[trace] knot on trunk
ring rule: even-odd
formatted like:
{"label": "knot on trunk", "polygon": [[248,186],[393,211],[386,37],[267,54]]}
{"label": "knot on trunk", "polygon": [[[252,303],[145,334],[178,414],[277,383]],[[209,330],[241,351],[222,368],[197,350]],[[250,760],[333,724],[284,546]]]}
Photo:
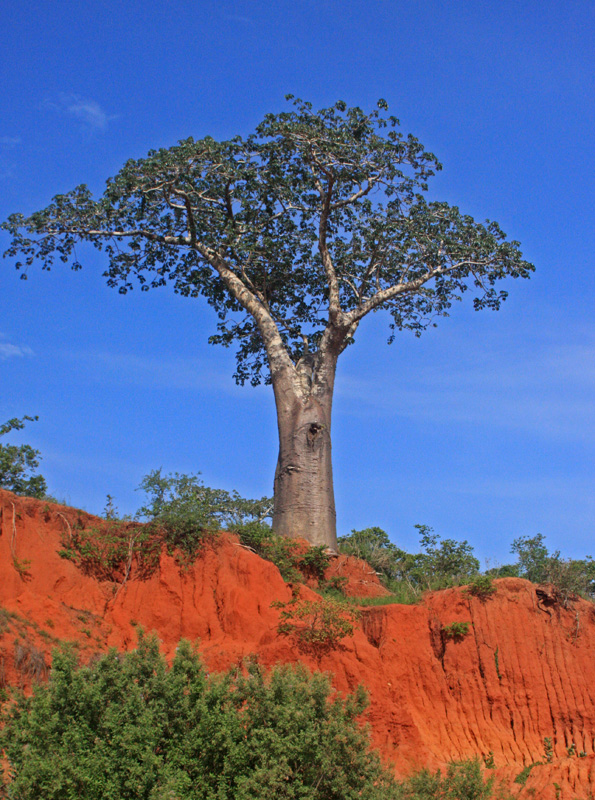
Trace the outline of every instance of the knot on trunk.
{"label": "knot on trunk", "polygon": [[306,435],[308,444],[311,448],[313,446],[316,440],[325,427],[322,423],[313,422],[308,425],[308,429]]}

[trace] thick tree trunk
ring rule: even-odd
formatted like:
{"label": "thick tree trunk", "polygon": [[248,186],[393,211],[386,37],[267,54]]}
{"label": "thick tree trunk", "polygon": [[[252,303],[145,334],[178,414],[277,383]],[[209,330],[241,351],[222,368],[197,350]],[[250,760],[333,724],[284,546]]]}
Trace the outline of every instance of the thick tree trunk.
{"label": "thick tree trunk", "polygon": [[281,378],[273,381],[277,408],[279,435],[279,454],[274,483],[274,499],[273,528],[277,534],[295,538],[304,538],[313,545],[325,545],[335,553],[337,546],[336,523],[331,454],[331,414],[335,364],[325,364],[323,381],[311,375],[304,377],[303,372],[298,386],[295,381]]}

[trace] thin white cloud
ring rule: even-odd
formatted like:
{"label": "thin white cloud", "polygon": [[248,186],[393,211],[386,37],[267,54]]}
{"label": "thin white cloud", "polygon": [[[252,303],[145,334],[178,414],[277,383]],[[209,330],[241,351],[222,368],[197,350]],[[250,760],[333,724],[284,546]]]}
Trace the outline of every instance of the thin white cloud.
{"label": "thin white cloud", "polygon": [[5,148],[12,148],[18,146],[21,142],[21,137],[4,136],[0,136],[0,147]]}
{"label": "thin white cloud", "polygon": [[0,342],[0,360],[3,361],[15,357],[21,357],[34,355],[32,349],[27,346],[23,346]]}
{"label": "thin white cloud", "polygon": [[466,353],[462,354],[456,367],[420,367],[415,374],[393,381],[390,376],[363,379],[354,375],[342,375],[337,384],[337,397],[349,403],[345,408],[346,413],[396,415],[418,422],[444,424],[492,426],[521,430],[547,437],[576,441],[595,441],[595,343],[541,345],[524,354],[513,350],[491,353],[468,346]]}
{"label": "thin white cloud", "polygon": [[116,115],[108,115],[97,101],[74,94],[63,93],[59,95],[57,100],[47,99],[43,102],[42,107],[46,109],[57,111],[75,118],[88,130],[99,131],[103,131],[107,129],[108,125],[112,120],[116,119]]}

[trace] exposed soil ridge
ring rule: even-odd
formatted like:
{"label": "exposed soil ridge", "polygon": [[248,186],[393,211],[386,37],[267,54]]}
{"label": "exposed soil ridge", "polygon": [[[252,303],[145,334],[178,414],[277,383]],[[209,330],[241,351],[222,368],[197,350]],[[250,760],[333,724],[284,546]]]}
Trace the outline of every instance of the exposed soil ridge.
{"label": "exposed soil ridge", "polygon": [[[182,571],[173,557],[163,553],[153,574],[142,579],[132,571],[125,582],[99,581],[57,554],[77,523],[100,526],[106,523],[74,509],[19,497],[0,489],[0,683],[27,684],[46,675],[52,649],[60,640],[78,641],[83,659],[112,645],[123,650],[135,645],[137,624],[158,634],[166,654],[172,655],[180,638],[198,640],[208,668],[223,669],[254,653],[264,665],[301,660],[313,668],[331,672],[336,689],[347,692],[362,682],[370,691],[369,719],[373,741],[401,776],[420,766],[435,768],[449,761],[478,756],[492,762],[517,797],[587,799],[595,788],[595,606],[580,599],[567,608],[540,606],[534,585],[521,579],[496,580],[497,594],[483,602],[458,588],[432,593],[416,606],[388,605],[363,609],[353,637],[345,638],[337,649],[317,656],[300,652],[293,639],[277,635],[279,611],[270,604],[289,601],[292,593],[275,566],[240,545],[236,537],[225,533],[206,546],[193,565]],[[349,577],[352,591],[359,586],[362,594],[381,594],[383,590],[368,566],[353,559],[335,559],[332,571]],[[526,766],[546,760],[544,739],[552,738],[552,761],[532,768],[524,786],[513,781]],[[470,623],[468,634],[457,641],[444,635],[444,627],[458,621]],[[314,600],[318,596],[305,585],[301,596]]]}

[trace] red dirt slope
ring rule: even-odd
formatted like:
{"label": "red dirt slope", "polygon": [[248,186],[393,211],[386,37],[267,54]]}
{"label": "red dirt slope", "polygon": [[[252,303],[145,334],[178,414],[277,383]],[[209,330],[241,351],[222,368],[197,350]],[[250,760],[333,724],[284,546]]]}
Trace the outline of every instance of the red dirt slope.
{"label": "red dirt slope", "polygon": [[[402,775],[420,766],[438,767],[448,761],[493,754],[497,773],[519,798],[586,800],[595,788],[595,659],[595,614],[593,605],[579,600],[570,609],[538,607],[534,585],[516,578],[497,581],[497,595],[483,603],[458,589],[433,593],[416,606],[390,605],[363,609],[354,636],[344,639],[340,648],[316,658],[301,653],[293,640],[276,635],[280,611],[270,607],[274,600],[288,601],[292,594],[275,567],[239,545],[233,536],[223,535],[207,548],[190,568],[182,573],[174,559],[163,553],[157,570],[146,580],[132,574],[124,585],[85,575],[57,553],[78,519],[86,526],[103,524],[83,512],[0,492],[0,682],[27,684],[32,675],[43,677],[52,647],[61,639],[79,642],[83,659],[107,647],[129,648],[136,642],[135,624],[157,633],[167,654],[172,654],[180,638],[197,639],[208,667],[220,670],[255,652],[263,664],[301,660],[315,668],[333,672],[336,688],[349,691],[362,682],[372,696],[369,716],[374,742]],[[337,559],[332,572],[349,576],[351,589],[365,595],[383,592],[369,568],[353,559]],[[553,739],[553,762],[533,767],[524,787],[513,781],[525,766],[544,759],[544,737]],[[469,634],[457,642],[445,638],[441,629],[454,621],[470,622]],[[303,598],[317,598],[309,587],[301,588]],[[573,742],[577,755],[566,755]]]}

